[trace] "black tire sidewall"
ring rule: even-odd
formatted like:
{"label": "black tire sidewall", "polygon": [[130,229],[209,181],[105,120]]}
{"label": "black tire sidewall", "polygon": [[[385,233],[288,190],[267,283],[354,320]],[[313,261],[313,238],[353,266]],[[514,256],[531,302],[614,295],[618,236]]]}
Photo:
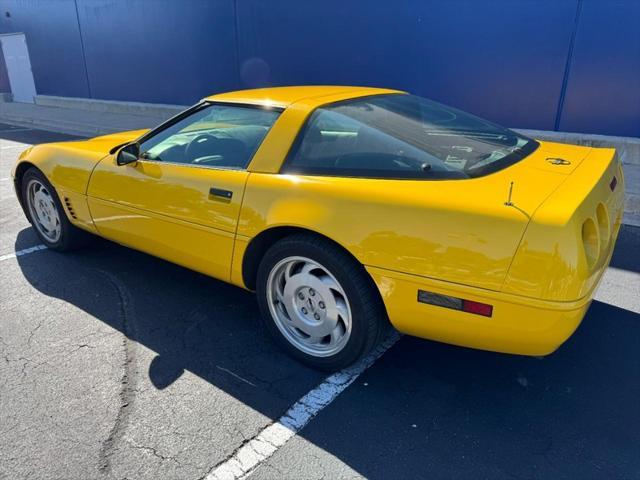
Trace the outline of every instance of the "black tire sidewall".
{"label": "black tire sidewall", "polygon": [[[43,174],[38,170],[34,168],[30,168],[24,175],[21,182],[21,194],[26,213],[39,239],[49,248],[55,250],[63,250],[67,249],[70,243],[70,239],[72,226],[67,218],[65,209],[64,209],[57,193],[55,189]],[[61,235],[57,242],[52,242],[42,235],[38,228],[35,226],[36,220],[32,217],[32,213],[27,196],[27,186],[32,178],[43,184],[49,191],[53,199],[57,209],[61,225]]]}
{"label": "black tire sidewall", "polygon": [[[364,307],[364,302],[375,300],[368,298],[374,292],[363,291],[362,283],[367,283],[363,275],[367,275],[363,267],[339,249],[332,245],[319,248],[315,239],[300,237],[282,240],[271,247],[264,256],[258,269],[257,286],[256,292],[264,326],[283,349],[302,362],[314,368],[329,371],[334,371],[352,364],[366,352],[371,343],[371,336],[378,332],[371,332],[370,319],[366,318],[371,313]],[[292,345],[282,334],[272,317],[267,298],[266,287],[269,274],[274,266],[282,259],[293,256],[300,256],[314,260],[330,271],[343,288],[348,300],[352,317],[352,329],[350,337],[344,348],[335,355],[327,357],[317,357],[304,353]]]}

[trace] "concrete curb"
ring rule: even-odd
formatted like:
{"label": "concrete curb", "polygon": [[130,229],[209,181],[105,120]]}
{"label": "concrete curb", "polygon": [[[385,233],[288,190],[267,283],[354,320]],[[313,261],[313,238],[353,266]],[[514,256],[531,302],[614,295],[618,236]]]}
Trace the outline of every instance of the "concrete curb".
{"label": "concrete curb", "polygon": [[35,104],[41,106],[72,109],[79,109],[84,111],[97,112],[106,112],[127,115],[133,115],[157,117],[169,118],[188,108],[187,106],[164,104],[160,104],[91,99],[42,95],[35,96]]}
{"label": "concrete curb", "polygon": [[33,118],[11,115],[0,114],[0,123],[5,123],[21,127],[30,128],[84,137],[90,137],[104,135],[117,132],[123,130],[118,128],[112,128],[95,125],[81,124],[71,122],[57,121],[53,124],[49,121]]}
{"label": "concrete curb", "polygon": [[[185,107],[141,104],[132,104],[101,101],[85,103],[82,99],[72,99],[62,107],[48,106],[41,104],[0,103],[0,121],[26,127],[46,130],[69,134],[89,137],[122,131],[154,127],[183,110]],[[60,97],[48,97],[44,103],[51,98],[54,105]],[[70,108],[76,102],[84,108]],[[122,113],[123,109],[130,113]]]}
{"label": "concrete curb", "polygon": [[[128,128],[107,127],[99,125],[83,124],[72,122],[67,122],[63,120],[58,120],[54,123],[45,120],[34,118],[30,118],[19,116],[0,114],[0,123],[5,123],[17,126],[73,135],[83,137],[91,137],[115,133],[126,130],[132,130]],[[142,125],[140,128],[149,128]]]}

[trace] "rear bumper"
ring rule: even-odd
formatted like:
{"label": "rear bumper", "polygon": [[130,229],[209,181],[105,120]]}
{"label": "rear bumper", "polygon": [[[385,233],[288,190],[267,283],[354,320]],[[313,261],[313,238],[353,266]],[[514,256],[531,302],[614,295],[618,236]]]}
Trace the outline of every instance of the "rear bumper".
{"label": "rear bumper", "polygon": [[[456,345],[504,353],[538,356],[550,354],[569,338],[580,324],[590,304],[592,295],[574,302],[559,302],[539,300],[438,281],[367,266],[382,295],[391,322],[397,330],[410,335]],[[417,302],[418,289],[493,305],[493,315],[489,317]]]}

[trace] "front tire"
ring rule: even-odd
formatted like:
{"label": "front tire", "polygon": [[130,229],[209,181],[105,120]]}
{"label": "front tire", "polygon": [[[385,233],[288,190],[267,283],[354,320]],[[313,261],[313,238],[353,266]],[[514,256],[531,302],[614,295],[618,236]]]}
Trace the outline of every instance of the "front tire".
{"label": "front tire", "polygon": [[350,365],[368,353],[381,339],[388,321],[382,301],[373,282],[362,265],[343,250],[325,239],[308,234],[297,234],[280,240],[269,249],[263,258],[258,269],[257,294],[264,325],[279,345],[291,355],[311,367],[328,371],[335,371]]}
{"label": "front tire", "polygon": [[23,203],[29,220],[41,241],[50,249],[58,251],[70,251],[85,245],[90,238],[90,234],[76,227],[69,222],[64,209],[54,188],[44,175],[37,168],[31,168],[25,172],[21,182],[21,192]]}

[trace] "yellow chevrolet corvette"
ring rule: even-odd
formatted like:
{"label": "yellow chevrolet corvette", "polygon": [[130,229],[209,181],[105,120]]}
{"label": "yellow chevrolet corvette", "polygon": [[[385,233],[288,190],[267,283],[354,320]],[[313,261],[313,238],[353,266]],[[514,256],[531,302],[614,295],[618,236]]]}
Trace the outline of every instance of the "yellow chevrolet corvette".
{"label": "yellow chevrolet corvette", "polygon": [[266,328],[283,348],[312,367],[331,370],[347,366],[368,352],[382,338],[389,322],[398,330],[411,335],[469,347],[516,354],[547,355],[559,347],[579,325],[612,254],[623,211],[624,182],[621,165],[614,149],[573,146],[537,141],[458,110],[401,91],[359,87],[313,86],[247,90],[211,96],[152,130],[126,132],[85,140],[33,146],[21,154],[13,173],[18,198],[42,242],[51,249],[65,251],[81,245],[91,233],[256,292]]}

